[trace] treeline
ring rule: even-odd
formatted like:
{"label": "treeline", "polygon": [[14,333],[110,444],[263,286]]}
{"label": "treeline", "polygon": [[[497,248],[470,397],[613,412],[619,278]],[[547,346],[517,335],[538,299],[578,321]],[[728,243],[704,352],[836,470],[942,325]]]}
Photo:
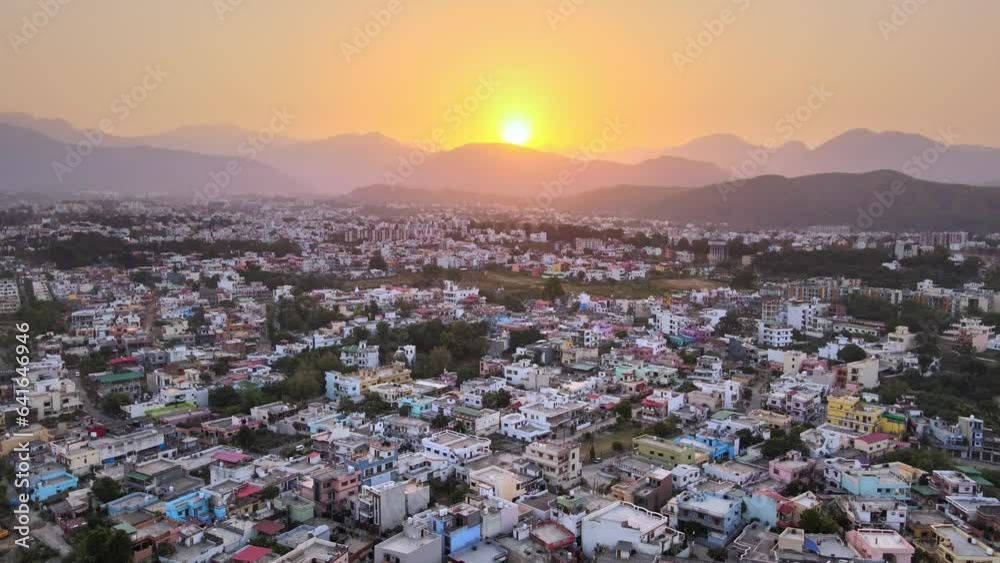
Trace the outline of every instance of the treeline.
{"label": "treeline", "polygon": [[830,249],[817,251],[790,251],[762,254],[754,261],[754,266],[762,276],[786,278],[833,277],[859,278],[868,286],[900,289],[913,287],[918,282],[929,279],[939,286],[953,288],[977,278],[982,262],[977,258],[967,258],[962,264],[951,261],[945,251],[941,250],[900,261],[902,268],[894,271],[886,268],[881,264],[894,261],[894,257],[886,251],[875,249],[854,250],[850,249]]}
{"label": "treeline", "polygon": [[945,357],[940,373],[931,377],[926,377],[915,372],[910,372],[902,376],[884,381],[879,390],[881,400],[889,404],[896,402],[901,396],[911,394],[915,396],[918,406],[928,417],[939,417],[950,422],[955,422],[959,416],[975,415],[985,420],[988,426],[995,427],[1000,423],[1000,409],[994,399],[1000,394],[1000,367],[990,367],[973,358],[953,354]]}
{"label": "treeline", "polygon": [[278,256],[301,253],[301,249],[297,243],[286,239],[270,242],[247,240],[203,241],[194,239],[149,243],[128,243],[122,239],[97,233],[76,233],[65,239],[54,239],[34,251],[32,258],[40,262],[53,262],[59,270],[105,264],[126,269],[149,266],[148,254],[176,253],[181,254],[199,254],[206,258],[224,257],[248,252],[273,253]]}

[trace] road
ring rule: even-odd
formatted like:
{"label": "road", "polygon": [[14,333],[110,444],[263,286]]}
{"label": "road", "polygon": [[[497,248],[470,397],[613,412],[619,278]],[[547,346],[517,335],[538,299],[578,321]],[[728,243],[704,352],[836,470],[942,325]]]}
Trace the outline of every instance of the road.
{"label": "road", "polygon": [[749,403],[748,412],[760,409],[762,404],[763,396],[763,390],[768,384],[771,378],[766,374],[759,374],[751,386],[753,394]]}
{"label": "road", "polygon": [[[61,529],[56,525],[45,521],[39,513],[29,506],[30,530],[31,530],[30,537],[59,552],[62,557],[70,554],[73,549],[65,540]],[[7,482],[5,486],[7,490],[8,498],[16,498],[16,491]],[[14,531],[10,529],[12,538],[16,535]]]}

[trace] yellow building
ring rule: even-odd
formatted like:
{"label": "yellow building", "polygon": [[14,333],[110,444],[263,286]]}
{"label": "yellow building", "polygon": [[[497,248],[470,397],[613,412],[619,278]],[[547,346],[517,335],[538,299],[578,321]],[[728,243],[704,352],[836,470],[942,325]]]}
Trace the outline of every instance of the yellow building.
{"label": "yellow building", "polygon": [[934,549],[933,554],[938,561],[953,563],[997,563],[1000,559],[987,544],[974,538],[957,527],[951,524],[937,524],[931,526]]}
{"label": "yellow building", "polygon": [[670,468],[680,464],[698,465],[709,461],[709,454],[699,449],[676,443],[670,440],[651,435],[643,435],[632,439],[633,447],[635,454],[664,463]]}
{"label": "yellow building", "polygon": [[33,440],[37,440],[45,442],[49,442],[54,438],[47,428],[37,424],[21,429],[14,428],[13,431],[22,435],[22,437],[13,437],[5,439],[0,443],[0,454],[7,456],[22,443],[27,443]]}
{"label": "yellow building", "polygon": [[827,421],[831,424],[854,430],[866,434],[881,431],[898,435],[905,431],[905,417],[892,413],[887,413],[885,407],[864,403],[857,396],[847,395],[836,396],[832,395],[827,398]]}
{"label": "yellow building", "polygon": [[903,434],[906,430],[906,416],[902,414],[887,411],[883,413],[879,423],[879,430],[882,432],[898,435]]}

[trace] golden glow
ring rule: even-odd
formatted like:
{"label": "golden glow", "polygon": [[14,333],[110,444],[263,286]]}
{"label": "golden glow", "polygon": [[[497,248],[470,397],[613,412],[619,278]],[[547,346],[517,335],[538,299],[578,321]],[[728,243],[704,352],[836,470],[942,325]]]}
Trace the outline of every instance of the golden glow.
{"label": "golden glow", "polygon": [[518,145],[525,145],[531,138],[532,134],[531,125],[527,122],[520,119],[507,121],[505,124],[504,122],[501,134],[504,141],[511,144]]}
{"label": "golden glow", "polygon": [[[276,109],[296,115],[281,134],[295,138],[322,139],[344,133],[377,132],[408,143],[432,138],[445,149],[469,143],[503,142],[507,123],[519,119],[530,127],[526,146],[577,151],[602,138],[609,121],[625,125],[605,154],[634,147],[665,148],[711,133],[733,133],[756,143],[786,140],[782,125],[794,122],[792,138],[814,145],[855,127],[916,132],[935,137],[943,122],[961,134],[960,143],[1000,146],[995,99],[1000,87],[1000,74],[981,71],[1000,65],[994,21],[1000,20],[1000,2],[976,2],[974,10],[959,10],[949,2],[925,3],[897,30],[892,20],[898,0],[835,3],[835,8],[819,9],[816,2],[665,2],[661,0],[622,2],[503,2],[364,0],[339,2],[90,2],[85,11],[68,5],[28,39],[38,2],[0,0],[0,16],[10,47],[0,48],[0,77],[17,76],[18,88],[0,88],[0,110],[67,119],[78,128],[94,129],[110,118],[116,137],[153,134],[186,125],[231,124],[255,132],[266,126]],[[110,105],[141,85],[147,66],[159,66],[165,81],[135,105],[114,103],[129,110],[127,120]],[[830,89],[833,98],[803,124],[793,114],[809,100],[811,87]],[[731,22],[709,43],[705,29],[721,18]],[[980,84],[956,96],[954,84]],[[965,56],[956,58],[948,45],[962,45]],[[890,64],[895,71],[889,80],[883,69]]]}

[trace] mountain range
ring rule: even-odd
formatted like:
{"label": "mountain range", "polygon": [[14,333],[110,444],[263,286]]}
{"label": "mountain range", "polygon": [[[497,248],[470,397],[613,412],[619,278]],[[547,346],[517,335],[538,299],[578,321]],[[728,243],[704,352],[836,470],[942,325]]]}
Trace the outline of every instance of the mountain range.
{"label": "mountain range", "polygon": [[1000,189],[920,180],[896,171],[884,170],[864,173],[830,173],[790,178],[772,175],[759,176],[740,182],[730,182],[683,190],[666,190],[642,186],[615,186],[557,200],[552,204],[556,209],[580,214],[615,215],[685,222],[724,223],[737,227],[802,227],[812,225],[852,225],[860,230],[949,229],[975,231],[995,231],[1000,217]]}
{"label": "mountain range", "polygon": [[[87,133],[60,119],[44,119],[17,113],[0,114],[0,191],[65,194],[91,190],[181,195],[195,192],[212,182],[229,182],[219,190],[229,193],[343,195],[356,188],[387,183],[411,189],[447,190],[455,194],[501,195],[525,201],[546,193],[566,202],[583,192],[612,188],[622,194],[643,185],[660,192],[686,192],[688,188],[718,184],[739,176],[766,178],[767,183],[780,181],[772,175],[793,177],[886,170],[903,172],[926,181],[974,186],[1000,186],[1000,149],[960,144],[960,138],[944,130],[940,135],[947,142],[909,133],[850,130],[813,148],[794,141],[767,147],[755,145],[733,135],[714,134],[663,150],[616,152],[588,161],[575,160],[559,153],[504,144],[478,143],[427,154],[415,146],[375,133],[338,135],[324,139],[300,140],[278,135],[265,144],[256,141],[256,133],[227,125],[184,127],[144,137],[107,136],[75,166],[68,166],[72,146],[84,140]],[[239,174],[223,174],[236,160]],[[842,187],[821,181],[823,188],[836,192]],[[257,149],[243,151],[252,140]]]}

